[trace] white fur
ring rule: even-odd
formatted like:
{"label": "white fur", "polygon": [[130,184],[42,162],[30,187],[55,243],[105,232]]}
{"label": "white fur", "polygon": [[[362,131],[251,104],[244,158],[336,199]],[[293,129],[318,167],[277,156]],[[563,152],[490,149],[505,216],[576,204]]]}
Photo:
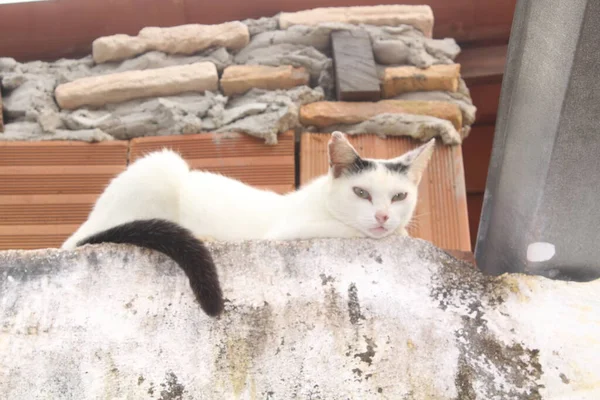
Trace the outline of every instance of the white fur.
{"label": "white fur", "polygon": [[[188,164],[175,152],[164,150],[152,153],[136,161],[112,181],[98,200],[87,221],[61,246],[66,249],[74,248],[77,242],[90,235],[124,223],[139,219],[161,218],[175,222],[191,230],[197,237],[223,241],[232,241],[256,239],[286,240],[322,237],[381,237],[393,234],[406,234],[405,228],[413,214],[417,199],[418,180],[389,170],[378,162],[376,169],[362,173],[334,178],[332,173],[320,177],[297,191],[284,195],[254,188],[231,178],[203,171],[190,170]],[[369,230],[378,226],[375,215],[378,210],[388,213],[390,219],[385,223],[386,233],[374,233]],[[343,151],[350,151],[344,146],[350,146],[344,137],[335,133],[329,146],[338,146]],[[356,185],[369,191],[373,202],[358,197],[352,190]],[[392,203],[391,199],[397,192],[407,192],[406,200]],[[411,152],[403,157],[410,161]]]}

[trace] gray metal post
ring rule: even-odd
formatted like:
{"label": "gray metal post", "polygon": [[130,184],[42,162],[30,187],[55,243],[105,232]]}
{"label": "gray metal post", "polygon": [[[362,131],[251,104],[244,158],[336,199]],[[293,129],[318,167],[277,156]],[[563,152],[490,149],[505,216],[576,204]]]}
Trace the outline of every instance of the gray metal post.
{"label": "gray metal post", "polygon": [[600,0],[519,0],[515,11],[496,129],[475,254],[479,267],[487,273],[524,272],[560,279],[583,281],[600,277]]}

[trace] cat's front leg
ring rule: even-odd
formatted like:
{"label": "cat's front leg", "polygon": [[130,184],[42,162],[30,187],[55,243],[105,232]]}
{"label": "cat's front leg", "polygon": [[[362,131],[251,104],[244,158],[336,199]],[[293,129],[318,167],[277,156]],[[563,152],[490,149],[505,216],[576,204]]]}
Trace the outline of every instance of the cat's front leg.
{"label": "cat's front leg", "polygon": [[264,239],[269,240],[297,240],[317,238],[349,238],[362,237],[366,236],[356,229],[335,220],[313,221],[289,221],[279,224],[272,229],[265,235]]}

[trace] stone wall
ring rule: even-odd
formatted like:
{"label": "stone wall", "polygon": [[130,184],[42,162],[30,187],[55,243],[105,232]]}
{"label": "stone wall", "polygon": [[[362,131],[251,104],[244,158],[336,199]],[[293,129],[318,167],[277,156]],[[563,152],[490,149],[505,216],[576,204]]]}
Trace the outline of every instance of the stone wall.
{"label": "stone wall", "polygon": [[381,240],[320,240],[283,243],[256,242],[211,244],[227,304],[221,319],[210,319],[199,309],[183,272],[162,254],[127,246],[87,246],[72,252],[53,250],[0,252],[0,394],[11,399],[251,399],[412,399],[416,400],[565,399],[600,399],[600,296],[600,281],[585,283],[565,282],[518,274],[488,277],[469,265],[457,261],[423,240],[399,237]]}
{"label": "stone wall", "polygon": [[[269,145],[276,143],[278,134],[291,129],[309,131],[318,129],[323,132],[342,129],[350,133],[378,133],[384,135],[412,135],[424,140],[439,135],[446,144],[458,144],[466,137],[475,118],[475,110],[467,88],[460,76],[460,66],[453,63],[460,50],[453,39],[431,39],[433,16],[428,6],[375,6],[369,7],[319,9],[296,13],[283,13],[271,18],[230,22],[218,25],[186,25],[167,28],[148,27],[141,30],[137,36],[117,35],[99,38],[93,44],[93,54],[82,59],[21,63],[9,58],[0,58],[1,89],[4,97],[5,132],[0,135],[0,140],[43,140],[76,139],[90,141],[207,132],[241,132],[264,138]],[[302,107],[311,103],[336,101],[330,34],[339,30],[368,32],[385,98],[396,100],[396,107],[381,106],[383,111],[358,114],[352,123],[345,122],[347,102],[339,102],[340,116],[331,115],[332,122],[325,127],[300,118]],[[446,119],[448,107],[455,107],[456,111]]]}

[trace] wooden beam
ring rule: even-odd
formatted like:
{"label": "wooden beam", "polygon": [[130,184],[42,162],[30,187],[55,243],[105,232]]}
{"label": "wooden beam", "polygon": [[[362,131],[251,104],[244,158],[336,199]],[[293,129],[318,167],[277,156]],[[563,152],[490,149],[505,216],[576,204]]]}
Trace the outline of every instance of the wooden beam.
{"label": "wooden beam", "polygon": [[497,112],[499,105],[499,100],[501,89],[501,82],[491,83],[476,84],[469,87],[470,92],[473,103],[477,108],[477,112],[475,125],[494,125],[496,120]]}
{"label": "wooden beam", "polygon": [[378,77],[370,38],[366,32],[362,31],[338,31],[331,34],[335,76],[337,100],[344,101],[376,101],[381,98],[380,81]]}
{"label": "wooden beam", "polygon": [[461,64],[461,69],[462,77],[470,88],[474,85],[496,83],[500,83],[503,76],[507,53],[507,45],[500,46],[480,47],[462,49],[455,62]]}
{"label": "wooden beam", "polygon": [[477,125],[472,127],[469,137],[464,141],[462,145],[465,173],[465,178],[467,193],[484,193],[490,160],[495,129],[494,125]]}

